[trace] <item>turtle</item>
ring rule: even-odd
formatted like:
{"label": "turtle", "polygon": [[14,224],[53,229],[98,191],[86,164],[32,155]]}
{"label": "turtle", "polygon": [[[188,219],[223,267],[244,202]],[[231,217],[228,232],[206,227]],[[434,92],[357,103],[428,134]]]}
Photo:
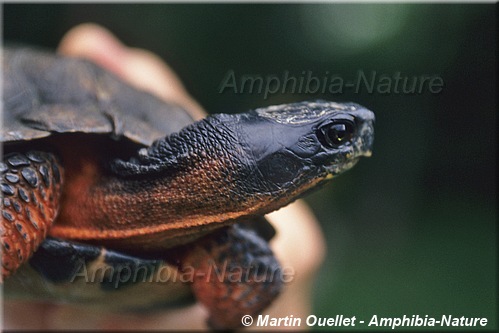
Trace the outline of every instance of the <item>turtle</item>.
{"label": "turtle", "polygon": [[[283,286],[284,275],[268,244],[275,232],[264,216],[319,188],[331,179],[354,166],[361,157],[371,155],[374,133],[374,113],[359,104],[315,100],[268,106],[233,114],[213,114],[197,122],[179,105],[163,101],[147,92],[135,88],[90,61],[57,55],[49,51],[25,47],[10,47],[3,50],[3,82],[4,116],[1,137],[4,153],[0,168],[2,176],[1,225],[2,273],[7,296],[17,294],[9,289],[25,289],[24,296],[91,302],[94,290],[113,294],[160,276],[162,272],[183,274],[184,279],[170,288],[164,282],[157,285],[170,292],[143,294],[137,298],[145,301],[172,303],[191,295],[209,310],[208,324],[214,328],[233,328],[241,326],[241,316],[259,314],[278,296]],[[100,281],[89,281],[87,275],[105,269]],[[74,291],[79,280],[82,290]],[[123,307],[134,308],[126,302]]]}

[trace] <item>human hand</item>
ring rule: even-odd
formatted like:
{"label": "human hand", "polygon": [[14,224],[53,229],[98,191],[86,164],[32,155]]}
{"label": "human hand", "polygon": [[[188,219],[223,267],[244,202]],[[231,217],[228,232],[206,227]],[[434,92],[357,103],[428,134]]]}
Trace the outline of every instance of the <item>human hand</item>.
{"label": "human hand", "polygon": [[[107,31],[97,25],[85,24],[76,27],[67,33],[61,42],[58,50],[61,54],[89,59],[119,76],[138,88],[148,91],[163,99],[183,106],[198,120],[206,114],[201,107],[189,95],[173,71],[156,56],[148,51],[126,47]],[[267,216],[277,231],[277,235],[271,242],[271,246],[282,266],[291,268],[294,272],[292,281],[286,284],[282,293],[264,313],[274,317],[282,317],[291,316],[303,318],[311,312],[311,288],[316,271],[324,258],[325,248],[323,237],[314,216],[302,201],[297,202]],[[206,328],[205,320],[207,312],[202,305],[197,304],[179,309],[167,310],[151,314],[109,313],[86,306],[63,304],[44,304],[22,301],[9,301],[4,304],[5,328],[72,329],[80,328],[89,329],[186,329]]]}

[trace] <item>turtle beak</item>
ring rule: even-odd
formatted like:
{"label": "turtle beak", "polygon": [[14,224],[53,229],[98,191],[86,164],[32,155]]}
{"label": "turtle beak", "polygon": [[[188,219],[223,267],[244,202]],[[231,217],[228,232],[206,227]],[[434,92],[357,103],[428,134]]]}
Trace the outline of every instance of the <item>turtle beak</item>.
{"label": "turtle beak", "polygon": [[374,138],[374,128],[375,118],[374,113],[366,109],[360,109],[353,115],[356,117],[356,121],[359,127],[358,130],[358,138],[354,145],[354,149],[356,157],[371,157]]}
{"label": "turtle beak", "polygon": [[328,166],[325,167],[326,173],[326,179],[329,179],[336,175],[337,175],[345,171],[350,169],[357,164],[360,158],[356,157],[346,162],[339,164],[332,164]]}

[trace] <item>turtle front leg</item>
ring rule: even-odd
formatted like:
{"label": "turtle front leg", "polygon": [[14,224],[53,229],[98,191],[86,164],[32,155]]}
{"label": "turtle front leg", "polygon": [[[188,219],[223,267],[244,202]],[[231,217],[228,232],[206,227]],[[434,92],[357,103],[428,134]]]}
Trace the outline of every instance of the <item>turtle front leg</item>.
{"label": "turtle front leg", "polygon": [[2,220],[0,228],[2,251],[1,263],[2,267],[2,273],[0,280],[16,271],[19,266],[27,261],[45,238],[48,229],[57,216],[62,185],[62,170],[55,157],[49,153],[32,151],[25,153],[14,153],[5,155],[0,165],[0,172],[2,176],[1,188],[2,194],[1,206]]}
{"label": "turtle front leg", "polygon": [[208,324],[213,328],[222,329],[240,327],[243,315],[255,316],[270,304],[278,295],[282,287],[283,278],[281,269],[268,244],[255,231],[236,226],[224,228],[199,240],[189,248],[181,260],[181,272],[192,274],[192,285],[193,291],[199,301],[206,306],[210,314]]}

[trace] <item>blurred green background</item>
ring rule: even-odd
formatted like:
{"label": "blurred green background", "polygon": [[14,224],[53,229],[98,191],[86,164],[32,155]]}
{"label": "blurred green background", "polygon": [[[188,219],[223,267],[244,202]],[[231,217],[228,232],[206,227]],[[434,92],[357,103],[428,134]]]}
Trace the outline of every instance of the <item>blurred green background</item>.
{"label": "blurred green background", "polygon": [[[210,112],[237,112],[265,105],[319,98],[337,101],[355,101],[376,112],[375,154],[329,185],[306,198],[320,221],[328,242],[328,255],[315,284],[314,315],[325,317],[341,314],[369,320],[371,315],[388,316],[412,315],[485,317],[489,319],[488,330],[497,326],[496,186],[497,120],[496,49],[497,37],[494,5],[442,4],[277,4],[95,5],[37,5],[5,4],[3,10],[4,41],[28,43],[53,48],[68,29],[81,22],[96,22],[108,28],[128,45],[148,49],[158,54],[170,64],[179,75],[192,95]],[[244,74],[273,75],[281,76],[285,70],[296,76],[307,70],[320,77],[334,74],[353,81],[358,71],[407,76],[436,75],[444,80],[442,93],[433,94],[426,90],[419,94],[354,92],[351,88],[336,94],[279,93],[265,100],[263,94],[217,92],[228,70],[234,70],[237,78]]]}

